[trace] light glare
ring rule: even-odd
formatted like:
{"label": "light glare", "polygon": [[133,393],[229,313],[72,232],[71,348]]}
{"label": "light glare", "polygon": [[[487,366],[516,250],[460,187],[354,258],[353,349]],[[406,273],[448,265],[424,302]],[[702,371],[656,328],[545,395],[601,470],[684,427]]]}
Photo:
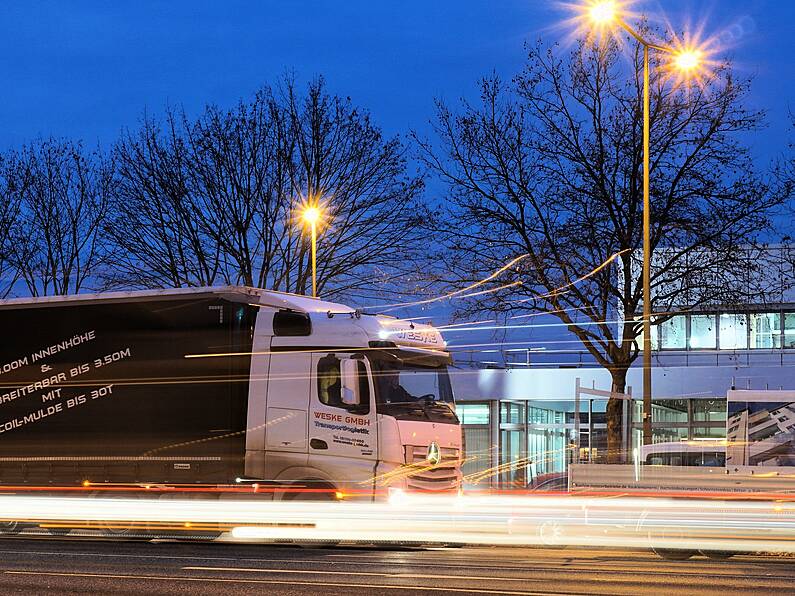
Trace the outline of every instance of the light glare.
{"label": "light glare", "polygon": [[321,216],[320,208],[313,206],[305,208],[302,214],[303,219],[307,224],[313,225],[317,223]]}
{"label": "light glare", "polygon": [[695,50],[683,50],[676,55],[674,61],[678,70],[685,72],[691,71],[697,68],[701,61],[700,53]]}
{"label": "light glare", "polygon": [[587,11],[592,22],[598,25],[607,25],[615,20],[617,11],[615,2],[612,0],[604,0],[592,4]]}

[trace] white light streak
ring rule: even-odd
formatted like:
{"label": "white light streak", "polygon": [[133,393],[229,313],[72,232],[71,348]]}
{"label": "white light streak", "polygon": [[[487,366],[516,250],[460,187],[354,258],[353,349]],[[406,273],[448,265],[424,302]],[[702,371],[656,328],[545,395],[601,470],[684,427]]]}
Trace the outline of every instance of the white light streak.
{"label": "white light streak", "polygon": [[[343,502],[298,502],[238,500],[74,498],[36,497],[13,495],[0,496],[0,519],[54,527],[86,526],[95,523],[139,526],[156,523],[185,528],[209,528],[215,524],[225,529],[225,540],[259,542],[277,540],[312,541],[397,542],[527,545],[551,544],[637,548],[662,547],[701,550],[795,552],[795,503],[741,501],[718,498],[679,499],[611,496],[607,498],[549,494],[434,496],[400,492],[387,502],[367,503]],[[559,530],[550,536],[543,528],[553,519]]]}

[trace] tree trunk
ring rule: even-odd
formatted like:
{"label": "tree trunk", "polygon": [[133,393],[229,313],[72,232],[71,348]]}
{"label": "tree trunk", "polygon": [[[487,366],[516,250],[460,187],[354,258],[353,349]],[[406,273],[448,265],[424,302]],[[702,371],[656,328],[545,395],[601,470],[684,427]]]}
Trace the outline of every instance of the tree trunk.
{"label": "tree trunk", "polygon": [[[607,461],[612,464],[617,463],[625,463],[627,460],[627,453],[629,446],[623,445],[623,404],[624,400],[617,397],[611,397],[608,401],[606,411],[607,433]],[[628,368],[614,368],[610,370],[612,378],[612,392],[623,394],[626,388],[626,377]]]}

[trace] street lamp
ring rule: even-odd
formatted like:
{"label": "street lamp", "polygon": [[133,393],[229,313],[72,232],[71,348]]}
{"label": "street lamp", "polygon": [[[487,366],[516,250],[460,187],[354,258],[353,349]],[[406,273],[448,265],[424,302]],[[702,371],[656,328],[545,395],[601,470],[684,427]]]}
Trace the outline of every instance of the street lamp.
{"label": "street lamp", "polygon": [[311,231],[311,258],[312,280],[312,297],[317,297],[317,266],[316,262],[317,246],[317,226],[322,216],[321,209],[317,206],[311,205],[304,208],[301,214],[302,221],[309,226]]}
{"label": "street lamp", "polygon": [[619,26],[629,33],[643,48],[643,267],[642,271],[643,283],[643,444],[652,444],[651,411],[652,380],[651,375],[651,306],[650,273],[651,248],[650,237],[650,186],[649,182],[650,146],[649,116],[650,110],[649,77],[649,54],[652,49],[672,56],[672,66],[681,72],[686,74],[695,70],[701,64],[701,53],[693,49],[677,49],[669,46],[651,43],[622,19],[620,7],[615,0],[599,0],[588,4],[586,8],[587,15],[592,24],[597,27]]}

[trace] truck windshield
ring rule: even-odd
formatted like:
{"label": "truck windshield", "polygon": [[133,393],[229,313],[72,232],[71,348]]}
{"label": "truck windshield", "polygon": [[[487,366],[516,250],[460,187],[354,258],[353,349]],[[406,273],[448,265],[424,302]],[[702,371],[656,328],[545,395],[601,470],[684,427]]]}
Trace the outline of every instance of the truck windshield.
{"label": "truck windshield", "polygon": [[453,407],[453,395],[446,366],[423,366],[398,362],[377,362],[373,363],[378,412],[389,415],[401,420],[410,420],[427,421],[458,424]]}

